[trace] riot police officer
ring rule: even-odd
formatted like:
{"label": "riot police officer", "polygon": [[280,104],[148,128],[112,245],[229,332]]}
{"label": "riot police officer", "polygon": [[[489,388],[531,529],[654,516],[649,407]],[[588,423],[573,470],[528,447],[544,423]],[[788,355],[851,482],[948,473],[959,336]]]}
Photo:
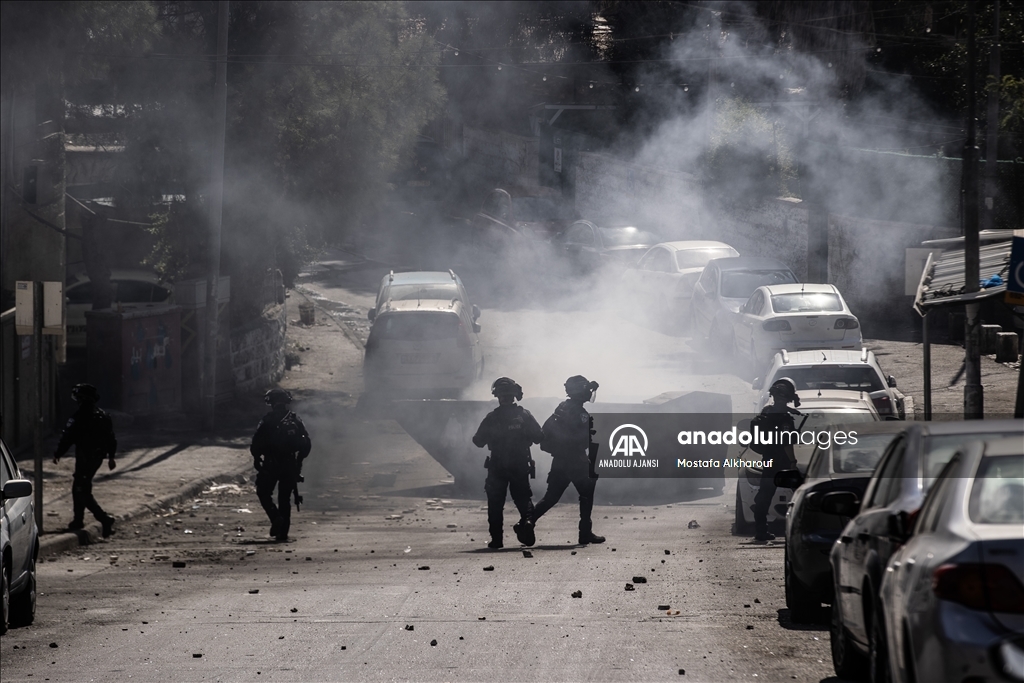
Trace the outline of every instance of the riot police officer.
{"label": "riot police officer", "polygon": [[533,475],[534,465],[530,451],[531,445],[541,442],[542,434],[540,426],[530,412],[514,402],[523,399],[522,387],[509,377],[500,377],[492,384],[491,392],[499,400],[499,406],[485,416],[472,440],[477,447],[488,447],[491,453],[484,463],[488,471],[485,486],[488,503],[488,525],[491,538],[488,547],[494,549],[503,548],[503,510],[508,490],[520,514],[520,520],[513,528],[519,541],[528,547],[535,543],[532,518],[534,509],[529,478]]}
{"label": "riot police officer", "polygon": [[72,397],[78,404],[78,408],[65,426],[53,457],[53,462],[58,463],[71,447],[75,446],[75,466],[72,485],[73,519],[67,528],[71,530],[84,529],[84,513],[87,508],[102,525],[103,538],[109,537],[113,532],[114,518],[103,510],[92,494],[92,479],[107,458],[109,470],[116,468],[115,456],[117,444],[110,416],[96,406],[100,396],[94,386],[82,383],[73,386]]}
{"label": "riot police officer", "polygon": [[589,413],[584,407],[585,402],[591,401],[599,385],[578,375],[569,378],[564,384],[568,399],[562,402],[544,424],[541,449],[551,454],[553,459],[547,481],[548,487],[543,499],[535,507],[533,518],[535,522],[558,502],[568,485],[572,483],[579,495],[580,515],[578,540],[580,544],[603,543],[605,538],[592,533],[592,512],[596,480],[589,457],[593,421]]}
{"label": "riot police officer", "polygon": [[797,409],[788,407],[790,402],[799,407],[800,402],[794,381],[786,376],[775,381],[768,391],[772,401],[761,410],[758,423],[762,432],[773,432],[772,444],[761,446],[760,453],[764,459],[772,461],[772,466],[762,470],[758,491],[754,497],[753,511],[755,522],[755,541],[764,542],[775,539],[775,535],[768,531],[767,516],[771,502],[776,492],[774,477],[778,471],[795,467],[795,458],[792,445],[780,443],[780,432],[795,430],[794,415],[802,415]]}
{"label": "riot police officer", "polygon": [[[257,495],[271,522],[270,535],[279,541],[287,540],[290,526],[291,494],[295,492],[297,505],[300,501],[296,488],[297,482],[303,481],[301,474],[302,463],[311,450],[311,441],[302,421],[288,407],[292,400],[290,393],[281,389],[273,389],[267,392],[264,399],[271,409],[260,422],[253,437],[250,449],[257,472],[256,483]],[[278,500],[276,506],[273,497],[274,487],[278,486]]]}

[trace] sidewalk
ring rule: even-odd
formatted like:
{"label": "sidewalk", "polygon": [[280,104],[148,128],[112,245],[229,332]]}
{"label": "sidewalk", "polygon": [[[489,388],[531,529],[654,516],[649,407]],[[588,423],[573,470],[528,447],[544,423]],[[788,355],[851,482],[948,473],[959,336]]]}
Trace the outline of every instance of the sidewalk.
{"label": "sidewalk", "polygon": [[[185,419],[168,420],[166,425],[146,428],[137,424],[116,430],[119,444],[116,469],[110,472],[105,463],[95,478],[93,492],[100,505],[116,518],[115,533],[131,533],[126,521],[189,503],[212,485],[220,483],[247,484],[255,476],[248,447],[256,424],[266,411],[260,395],[244,396],[228,405],[219,406],[217,431],[204,434]],[[318,309],[316,326],[298,326],[298,306],[309,299],[293,290],[285,303],[289,322],[288,353],[296,361],[279,385],[293,392],[301,414],[303,401],[315,396],[354,404],[361,390],[361,352],[325,311]],[[102,542],[100,525],[86,512],[86,529],[75,533],[65,530],[72,516],[71,482],[74,465],[73,450],[56,465],[51,460],[58,439],[55,435],[44,443],[43,512],[43,532],[40,538],[41,559],[82,545]],[[34,468],[31,450],[19,457],[19,466],[30,479]]]}

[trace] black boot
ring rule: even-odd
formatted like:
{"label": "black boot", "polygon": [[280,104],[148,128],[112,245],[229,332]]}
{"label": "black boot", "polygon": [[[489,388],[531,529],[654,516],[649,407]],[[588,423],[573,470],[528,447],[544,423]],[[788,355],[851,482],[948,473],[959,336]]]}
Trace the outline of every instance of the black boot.
{"label": "black boot", "polygon": [[68,524],[67,529],[73,531],[81,530],[84,529],[84,522],[79,519],[74,519]]}
{"label": "black boot", "polygon": [[598,544],[603,543],[606,541],[605,537],[594,534],[591,532],[580,532],[578,540],[580,545],[593,544]]}
{"label": "black boot", "polygon": [[528,519],[522,519],[519,523],[515,524],[513,528],[519,542],[526,546],[533,546],[536,541],[533,522]]}
{"label": "black boot", "polygon": [[108,515],[101,521],[102,527],[102,538],[109,538],[113,534],[114,518]]}
{"label": "black boot", "polygon": [[501,537],[495,537],[488,543],[487,547],[493,549],[499,549],[503,548],[503,541]]}

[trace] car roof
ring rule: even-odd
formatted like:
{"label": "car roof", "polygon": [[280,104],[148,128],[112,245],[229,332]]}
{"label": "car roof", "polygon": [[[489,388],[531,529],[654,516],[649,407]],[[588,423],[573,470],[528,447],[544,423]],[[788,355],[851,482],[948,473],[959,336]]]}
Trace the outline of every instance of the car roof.
{"label": "car roof", "polygon": [[798,293],[839,293],[837,289],[834,285],[826,284],[819,284],[787,283],[789,284],[768,285],[762,286],[771,295]]}
{"label": "car roof", "polygon": [[429,312],[448,312],[457,313],[463,304],[457,299],[448,300],[444,299],[429,299],[427,300],[403,300],[397,301],[389,300],[382,308],[381,315],[388,313]]}
{"label": "car roof", "polygon": [[710,261],[709,265],[715,264],[722,271],[757,270],[791,270],[786,264],[776,259],[771,258],[751,257],[741,257],[743,256],[717,259]]}
{"label": "car roof", "polygon": [[985,446],[985,456],[1019,456],[1021,452],[1021,438],[1005,438],[1003,439],[994,439],[986,441]]}
{"label": "car roof", "polygon": [[998,420],[981,420],[938,422],[917,423],[913,426],[928,435],[949,435],[994,432],[1006,432],[1011,433],[1015,430],[1024,435],[1024,420],[1016,419],[1000,419]]}
{"label": "car roof", "polygon": [[461,282],[456,274],[453,276],[453,271],[409,271],[385,275],[383,279],[387,280],[390,278],[389,284],[405,285],[412,284],[437,284]]}
{"label": "car roof", "polygon": [[654,245],[666,248],[672,251],[698,250],[711,249],[729,249],[736,251],[732,246],[719,241],[697,240],[687,240],[685,241],[676,241],[664,242]]}
{"label": "car roof", "polygon": [[867,392],[846,390],[820,390],[810,389],[797,392],[801,400],[801,407],[797,409],[804,413],[807,409],[819,410],[830,408],[869,408],[875,412],[873,404]]}
{"label": "car roof", "polygon": [[779,366],[780,368],[808,365],[831,364],[869,364],[873,358],[874,353],[868,350],[867,361],[861,361],[862,350],[819,349],[787,352],[789,362]]}

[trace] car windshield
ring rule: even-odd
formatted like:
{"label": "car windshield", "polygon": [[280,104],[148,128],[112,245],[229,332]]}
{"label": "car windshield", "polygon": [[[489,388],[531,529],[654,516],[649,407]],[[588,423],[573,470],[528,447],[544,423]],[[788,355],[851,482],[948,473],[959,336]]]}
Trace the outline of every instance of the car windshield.
{"label": "car windshield", "polygon": [[701,268],[707,265],[708,262],[714,259],[734,257],[737,253],[732,250],[723,248],[716,248],[714,249],[688,249],[675,252],[675,258],[678,270],[682,270],[692,268]]}
{"label": "car windshield", "polygon": [[419,299],[448,300],[459,298],[458,288],[454,282],[450,283],[422,284],[394,285],[390,286],[387,293],[388,298],[394,301]]}
{"label": "car windshield", "polygon": [[525,222],[541,222],[559,220],[563,220],[567,218],[565,210],[555,204],[552,200],[542,197],[522,197],[511,199],[515,220]]}
{"label": "car windshield", "polygon": [[889,434],[872,434],[868,435],[860,434],[855,437],[856,443],[852,443],[854,438],[849,439],[844,445],[834,444],[832,450],[833,471],[837,473],[872,473],[889,443],[895,438],[896,433]]}
{"label": "car windshield", "polygon": [[757,271],[726,271],[722,273],[721,296],[727,298],[739,298],[748,299],[753,293],[760,286],[795,283],[796,279],[790,270],[759,270]]}
{"label": "car windshield", "polygon": [[605,246],[608,247],[638,245],[650,245],[656,243],[656,238],[649,232],[632,227],[622,227],[620,228],[600,228],[601,236]]}
{"label": "car windshield", "polygon": [[1024,456],[996,456],[983,458],[981,462],[973,484],[969,506],[969,515],[972,521],[979,524],[1024,524]]}
{"label": "car windshield", "polygon": [[372,335],[378,340],[405,341],[432,341],[456,338],[459,322],[457,314],[444,312],[405,312],[387,314],[378,319],[372,329]]}
{"label": "car windshield", "polygon": [[838,294],[811,292],[806,293],[800,292],[799,293],[779,294],[770,296],[773,310],[778,313],[799,312],[835,312],[844,310]]}
{"label": "car windshield", "polygon": [[885,388],[879,375],[872,367],[864,365],[854,366],[830,365],[823,364],[814,366],[800,367],[792,367],[784,366],[779,369],[778,374],[792,379],[796,385],[798,391],[815,390],[847,390],[873,392]]}
{"label": "car windshield", "polygon": [[973,441],[1014,437],[1019,438],[1019,432],[1012,433],[998,432],[983,432],[977,433],[950,435],[938,435],[928,437],[923,450],[922,473],[925,491],[929,488],[931,484],[955,453],[964,445]]}

